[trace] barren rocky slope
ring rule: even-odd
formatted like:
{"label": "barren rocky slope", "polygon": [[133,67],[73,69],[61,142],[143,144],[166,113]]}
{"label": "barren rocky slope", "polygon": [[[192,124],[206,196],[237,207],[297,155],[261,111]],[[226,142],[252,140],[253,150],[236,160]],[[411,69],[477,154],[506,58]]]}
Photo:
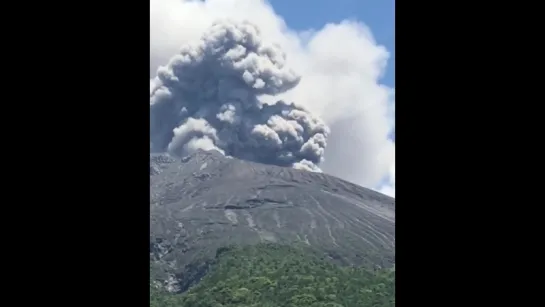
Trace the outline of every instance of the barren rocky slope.
{"label": "barren rocky slope", "polygon": [[218,248],[231,244],[253,244],[261,242],[273,242],[309,246],[316,250],[323,251],[331,258],[345,264],[391,266],[395,261],[395,208],[394,199],[329,175],[249,162],[225,157],[218,153],[200,151],[192,155],[178,160],[164,155],[150,155],[150,259],[164,274],[162,279],[169,279],[173,290],[180,290],[185,268],[195,260],[214,255]]}

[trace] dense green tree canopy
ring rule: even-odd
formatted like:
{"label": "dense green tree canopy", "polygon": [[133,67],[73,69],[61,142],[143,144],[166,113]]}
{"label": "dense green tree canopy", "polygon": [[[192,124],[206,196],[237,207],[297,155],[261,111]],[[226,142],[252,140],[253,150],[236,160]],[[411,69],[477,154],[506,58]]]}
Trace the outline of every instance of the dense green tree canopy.
{"label": "dense green tree canopy", "polygon": [[292,247],[272,244],[263,244],[255,246],[235,247],[219,250],[211,270],[198,284],[183,294],[170,294],[150,284],[150,307],[157,307],[306,307],[379,307],[395,305],[395,269],[384,269],[373,271],[362,268],[348,268],[335,265],[313,253]]}

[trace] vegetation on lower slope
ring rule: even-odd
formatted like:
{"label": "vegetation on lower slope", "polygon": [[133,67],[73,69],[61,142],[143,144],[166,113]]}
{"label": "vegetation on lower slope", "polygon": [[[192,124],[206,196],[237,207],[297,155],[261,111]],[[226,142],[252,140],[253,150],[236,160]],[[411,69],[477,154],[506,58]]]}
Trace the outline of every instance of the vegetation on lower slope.
{"label": "vegetation on lower slope", "polygon": [[224,248],[219,250],[214,264],[209,273],[195,286],[183,294],[170,294],[150,284],[150,307],[307,307],[383,307],[395,305],[395,268],[372,271],[362,268],[351,268],[341,267],[321,258],[316,254],[292,247],[272,244],[262,244],[253,246]]}

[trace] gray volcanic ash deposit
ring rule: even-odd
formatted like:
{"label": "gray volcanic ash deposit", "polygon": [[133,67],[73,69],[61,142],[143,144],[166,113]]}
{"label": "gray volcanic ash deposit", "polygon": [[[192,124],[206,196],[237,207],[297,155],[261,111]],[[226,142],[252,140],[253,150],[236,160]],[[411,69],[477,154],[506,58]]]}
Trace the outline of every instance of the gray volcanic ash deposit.
{"label": "gray volcanic ash deposit", "polygon": [[150,238],[151,258],[176,277],[197,257],[204,255],[212,258],[217,248],[231,244],[253,244],[261,242],[275,242],[285,244],[298,244],[316,249],[345,264],[391,266],[395,261],[395,210],[394,199],[325,174],[249,162],[227,157],[216,151],[198,151],[182,159],[161,155],[151,155],[150,160],[150,217],[151,221]]}

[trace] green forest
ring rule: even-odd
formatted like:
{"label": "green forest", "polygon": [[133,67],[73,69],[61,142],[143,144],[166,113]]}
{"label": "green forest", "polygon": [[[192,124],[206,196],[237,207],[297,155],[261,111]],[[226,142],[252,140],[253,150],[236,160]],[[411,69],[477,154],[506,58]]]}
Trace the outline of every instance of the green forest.
{"label": "green forest", "polygon": [[199,283],[182,294],[172,294],[157,288],[150,283],[150,307],[304,307],[383,307],[395,305],[395,268],[390,269],[370,270],[365,268],[343,267],[326,260],[315,253],[294,247],[272,244],[262,244],[252,246],[223,248],[219,250],[209,272]]}

